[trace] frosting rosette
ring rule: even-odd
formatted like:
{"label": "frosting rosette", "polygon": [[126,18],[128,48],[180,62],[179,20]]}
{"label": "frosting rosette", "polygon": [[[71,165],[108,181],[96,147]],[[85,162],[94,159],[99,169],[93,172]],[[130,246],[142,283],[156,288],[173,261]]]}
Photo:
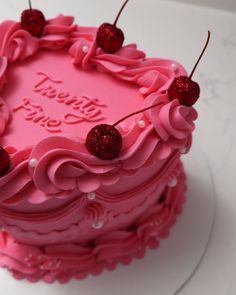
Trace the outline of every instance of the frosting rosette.
{"label": "frosting rosette", "polygon": [[136,45],[135,44],[131,44],[123,47],[114,54],[105,54],[101,48],[97,48],[96,55],[91,59],[91,63],[95,64],[97,67],[99,71],[104,71],[112,73],[119,73],[126,70],[128,68],[136,65],[137,66],[145,57],[145,53],[139,50],[138,50]]}
{"label": "frosting rosette", "polygon": [[9,63],[13,62],[17,60],[22,60],[34,54],[38,51],[39,45],[38,39],[34,37],[26,31],[21,29],[21,24],[13,21],[4,21],[0,26],[0,56],[7,56]]}
{"label": "frosting rosette", "polygon": [[54,50],[60,49],[66,46],[70,41],[70,37],[71,33],[75,30],[76,26],[76,25],[73,24],[74,20],[74,18],[70,16],[66,16],[60,15],[58,17],[48,20],[46,26],[45,26],[43,35],[39,40],[39,44],[40,48],[48,48]]}
{"label": "frosting rosette", "polygon": [[1,97],[0,98],[0,135],[2,135],[4,133],[7,123],[9,119],[9,115],[10,115],[8,108],[4,101],[3,101]]}
{"label": "frosting rosette", "polygon": [[194,131],[195,127],[194,121],[196,120],[198,116],[196,110],[192,107],[188,107],[180,104],[179,100],[175,100],[168,102],[168,98],[165,94],[152,101],[153,105],[160,102],[160,104],[147,112],[146,113],[163,142],[168,143],[174,148],[179,148],[188,145],[191,141],[192,132]]}
{"label": "frosting rosette", "polygon": [[31,151],[31,148],[27,148],[23,150],[19,151],[15,151],[15,149],[11,147],[6,147],[6,149],[10,156],[11,160],[11,167],[10,172],[6,175],[0,178],[0,190],[1,192],[0,197],[0,201],[5,203],[6,202],[11,202],[15,197],[17,200],[17,195],[25,189],[30,185],[32,181],[30,178],[29,174],[27,173],[28,159],[29,156]]}
{"label": "frosting rosette", "polygon": [[[172,61],[158,58],[145,59],[141,62],[134,66],[134,65],[126,68],[115,75],[119,78],[128,81],[133,82],[140,87],[140,91],[143,95],[147,96],[156,93],[160,93],[167,90],[171,84],[176,75],[186,75],[185,69],[179,64]],[[173,70],[172,64],[174,64],[177,70]]]}
{"label": "frosting rosette", "polygon": [[[8,108],[6,104],[2,98],[0,96],[0,134],[1,136],[4,132],[6,127],[7,121],[8,123],[10,113]],[[7,81],[6,80],[5,72],[7,67],[7,58],[5,57],[0,57],[0,92],[1,90]]]}
{"label": "frosting rosette", "polygon": [[138,50],[136,44],[131,44],[123,47],[114,54],[108,54],[104,52],[101,48],[97,47],[96,37],[97,33],[97,28],[91,27],[80,27],[78,26],[75,32],[72,33],[71,39],[73,43],[69,51],[73,59],[74,64],[80,65],[82,69],[88,69],[92,67],[92,66],[96,66],[99,71],[114,73],[117,73],[126,70],[128,67],[136,65],[144,59],[145,55],[142,51]]}
{"label": "frosting rosette", "polygon": [[94,55],[97,47],[96,44],[96,38],[97,28],[91,27],[81,27],[77,26],[77,28],[75,32],[74,31],[71,37],[73,44],[70,49],[69,52],[73,59],[74,64],[79,65],[84,69],[87,69],[92,66],[89,62],[90,58]]}
{"label": "frosting rosette", "polygon": [[7,81],[6,80],[5,72],[7,67],[7,58],[5,57],[0,57],[0,92]]}
{"label": "frosting rosette", "polygon": [[99,188],[102,184],[106,185],[110,185],[118,181],[119,177],[118,169],[113,165],[105,165],[103,161],[101,161],[100,165],[97,165],[97,159],[92,156],[88,156],[88,154],[83,143],[63,137],[58,137],[54,136],[43,140],[33,148],[30,158],[38,161],[37,167],[34,168],[30,167],[29,170],[34,182],[35,186],[42,191],[48,194],[56,194],[60,192],[77,190],[85,193],[93,191]]}

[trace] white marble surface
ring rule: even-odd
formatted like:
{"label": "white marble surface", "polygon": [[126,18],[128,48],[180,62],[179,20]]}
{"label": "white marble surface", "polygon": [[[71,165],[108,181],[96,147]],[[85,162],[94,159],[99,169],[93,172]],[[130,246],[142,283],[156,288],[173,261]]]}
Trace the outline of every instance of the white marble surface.
{"label": "white marble surface", "polygon": [[[202,90],[202,98],[196,106],[199,112],[199,118],[195,135],[195,141],[199,141],[205,153],[213,176],[217,201],[217,215],[212,237],[205,257],[194,276],[179,294],[184,295],[232,295],[236,294],[236,195],[234,182],[236,161],[236,31],[236,13],[221,10],[166,1],[148,0],[131,1],[120,22],[120,26],[125,28],[126,36],[126,42],[135,42],[151,56],[171,57],[181,62],[190,71],[204,43],[208,29],[212,30],[212,40],[208,50],[194,78],[200,83]],[[77,21],[84,25],[98,25],[105,20],[111,21],[122,1],[99,0],[95,2],[86,0],[50,1],[42,0],[35,3],[50,17],[62,11],[77,16]],[[0,19],[17,18],[24,5],[24,1],[10,0],[6,1],[0,0]],[[201,218],[201,211],[198,216]]]}
{"label": "white marble surface", "polygon": [[203,6],[207,6],[224,9],[229,10],[236,10],[236,1],[234,0],[223,0],[225,1],[219,0],[173,0],[175,1],[189,3],[195,4]]}

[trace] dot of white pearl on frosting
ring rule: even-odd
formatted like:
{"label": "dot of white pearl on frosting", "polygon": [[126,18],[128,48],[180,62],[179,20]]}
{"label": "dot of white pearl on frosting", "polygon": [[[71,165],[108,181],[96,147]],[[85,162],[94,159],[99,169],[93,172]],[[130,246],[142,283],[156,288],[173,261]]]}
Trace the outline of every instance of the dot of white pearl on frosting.
{"label": "dot of white pearl on frosting", "polygon": [[171,66],[174,72],[177,72],[178,70],[177,64],[173,63]]}
{"label": "dot of white pearl on frosting", "polygon": [[38,160],[34,158],[33,158],[29,160],[29,165],[30,167],[35,168],[38,164]]}
{"label": "dot of white pearl on frosting", "polygon": [[138,123],[139,128],[143,128],[142,129],[146,127],[146,124],[144,120],[139,120]]}
{"label": "dot of white pearl on frosting", "polygon": [[92,225],[93,228],[97,230],[102,228],[104,224],[103,221],[98,221],[93,224]]}
{"label": "dot of white pearl on frosting", "polygon": [[90,192],[87,194],[87,198],[90,200],[95,200],[96,196],[96,193],[94,192]]}
{"label": "dot of white pearl on frosting", "polygon": [[83,45],[82,50],[84,53],[88,53],[89,49],[89,47],[88,46],[84,46]]}
{"label": "dot of white pearl on frosting", "polygon": [[177,184],[177,180],[178,179],[174,178],[173,179],[169,181],[168,186],[171,187],[175,187]]}

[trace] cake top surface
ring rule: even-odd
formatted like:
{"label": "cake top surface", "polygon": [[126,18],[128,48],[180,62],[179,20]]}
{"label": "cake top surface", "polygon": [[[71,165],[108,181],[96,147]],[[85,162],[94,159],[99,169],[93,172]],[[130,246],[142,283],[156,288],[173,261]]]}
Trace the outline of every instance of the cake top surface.
{"label": "cake top surface", "polygon": [[[177,100],[169,101],[167,90],[176,76],[186,75],[184,68],[174,61],[156,58],[149,58],[133,44],[125,46],[113,54],[105,53],[96,43],[96,28],[78,26],[73,24],[73,18],[60,15],[54,19],[47,21],[42,37],[37,38],[22,30],[19,23],[11,21],[4,21],[0,27],[0,87],[1,91],[0,106],[0,143],[11,156],[11,167],[9,172],[0,179],[0,190],[1,200],[13,200],[25,187],[33,183],[35,187],[46,195],[36,201],[40,203],[51,197],[61,197],[76,188],[82,192],[90,192],[98,189],[100,185],[116,182],[120,176],[143,166],[147,166],[155,160],[168,158],[173,151],[177,152],[184,147],[188,150],[191,144],[191,136],[197,114],[194,108],[181,105]],[[123,138],[122,151],[117,159],[106,161],[97,158],[90,154],[84,145],[87,132],[99,123],[113,123],[128,114],[157,103],[161,104],[157,107],[132,117],[122,122],[117,126]],[[30,196],[27,200],[34,203],[37,198]]]}

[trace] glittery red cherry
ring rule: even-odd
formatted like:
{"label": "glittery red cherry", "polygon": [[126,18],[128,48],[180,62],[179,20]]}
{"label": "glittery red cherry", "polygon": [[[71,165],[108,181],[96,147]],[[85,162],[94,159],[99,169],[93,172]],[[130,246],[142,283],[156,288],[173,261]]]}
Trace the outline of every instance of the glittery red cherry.
{"label": "glittery red cherry", "polygon": [[103,160],[110,160],[114,159],[118,157],[122,147],[122,138],[120,132],[113,126],[106,124],[100,124],[102,125],[98,125],[91,129],[91,130],[88,134],[86,140],[86,146],[89,152],[93,155]]}
{"label": "glittery red cherry", "polygon": [[208,30],[208,35],[206,43],[189,77],[185,76],[181,76],[174,79],[168,90],[168,94],[169,98],[171,101],[177,99],[179,100],[180,104],[187,106],[191,106],[195,104],[197,101],[200,95],[200,88],[197,82],[192,81],[192,77],[204,53],[208,45],[210,38],[210,33]]}
{"label": "glittery red cherry", "polygon": [[112,54],[119,50],[122,46],[124,41],[124,34],[121,29],[117,28],[116,24],[117,24],[119,18],[122,12],[129,0],[126,0],[119,12],[114,23],[115,24],[104,23],[98,28],[97,37],[97,42],[98,46],[102,48],[104,52]]}
{"label": "glittery red cherry", "polygon": [[122,138],[120,133],[115,127],[120,123],[128,118],[141,113],[148,110],[156,107],[162,104],[160,102],[153,105],[132,113],[125,116],[112,125],[103,124],[95,126],[88,134],[86,140],[86,146],[89,152],[99,158],[105,160],[110,160],[114,159],[119,156],[120,151],[122,147]]}
{"label": "glittery red cherry", "polygon": [[198,99],[200,95],[200,88],[198,84],[190,79],[189,77],[185,76],[182,76],[175,78],[168,91],[168,93],[170,100],[178,99],[180,103],[181,104],[187,106],[191,106],[195,104]]}
{"label": "glittery red cherry", "polygon": [[1,147],[0,148],[0,177],[4,176],[8,171],[10,167],[10,158],[6,150]]}
{"label": "glittery red cherry", "polygon": [[29,0],[29,9],[23,11],[21,15],[21,27],[28,32],[33,36],[36,37],[40,37],[43,33],[46,22],[45,18],[43,14],[40,10],[34,9],[32,9],[31,1]]}

